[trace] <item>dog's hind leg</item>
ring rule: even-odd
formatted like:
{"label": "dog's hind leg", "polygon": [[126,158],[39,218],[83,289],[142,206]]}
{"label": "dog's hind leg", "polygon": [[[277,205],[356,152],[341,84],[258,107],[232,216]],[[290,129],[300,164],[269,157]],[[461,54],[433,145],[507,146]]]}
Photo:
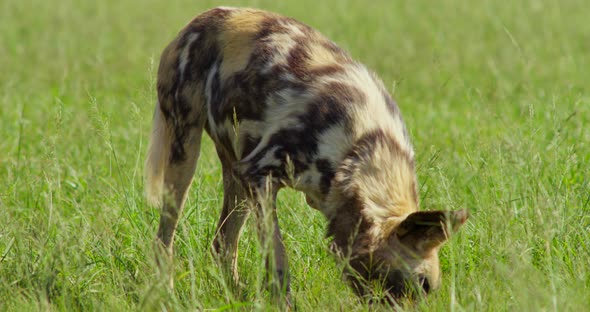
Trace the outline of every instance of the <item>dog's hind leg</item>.
{"label": "dog's hind leg", "polygon": [[[204,122],[185,123],[182,127],[178,125],[174,126],[163,115],[159,104],[154,114],[153,129],[146,165],[146,187],[149,199],[161,207],[160,221],[157,234],[156,245],[157,260],[161,269],[168,268],[169,281],[172,286],[171,263],[174,237],[180,214],[181,214],[188,189],[192,181],[200,151],[200,145]],[[166,259],[164,268],[162,255]]]}

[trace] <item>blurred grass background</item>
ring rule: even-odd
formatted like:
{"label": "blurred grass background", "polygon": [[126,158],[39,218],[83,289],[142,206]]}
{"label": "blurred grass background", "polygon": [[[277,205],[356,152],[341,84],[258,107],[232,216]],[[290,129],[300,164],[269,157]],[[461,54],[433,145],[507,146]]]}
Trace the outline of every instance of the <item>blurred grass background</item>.
{"label": "blurred grass background", "polygon": [[[154,78],[161,50],[191,18],[206,9],[220,5],[257,7],[292,16],[320,30],[379,74],[399,104],[416,147],[422,209],[470,209],[473,216],[458,236],[442,249],[443,287],[425,301],[402,309],[457,311],[589,311],[590,292],[590,101],[588,80],[590,41],[590,6],[585,0],[449,1],[207,1],[72,1],[7,0],[0,3],[0,221],[0,310],[135,310],[272,309],[262,288],[263,266],[250,223],[241,241],[240,273],[247,286],[238,293],[229,291],[208,251],[222,201],[221,172],[212,144],[207,138],[179,230],[176,248],[176,289],[170,294],[155,273],[151,247],[158,220],[158,211],[147,207],[142,196],[142,166],[155,99]],[[341,280],[339,270],[327,249],[323,217],[293,191],[283,191],[279,198],[279,213],[292,267],[294,300],[299,310],[366,310],[378,308],[361,304]]]}

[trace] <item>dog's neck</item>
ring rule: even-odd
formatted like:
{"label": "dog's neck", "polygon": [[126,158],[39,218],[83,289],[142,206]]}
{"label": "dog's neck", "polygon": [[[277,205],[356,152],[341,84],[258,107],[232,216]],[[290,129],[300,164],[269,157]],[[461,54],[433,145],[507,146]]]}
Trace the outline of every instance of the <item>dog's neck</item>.
{"label": "dog's neck", "polygon": [[413,157],[399,146],[396,141],[381,132],[360,138],[340,165],[335,175],[331,191],[324,204],[328,206],[330,213],[326,215],[329,221],[328,230],[328,236],[332,237],[334,245],[342,251],[348,251],[356,245],[369,247],[377,244],[385,237],[409,214],[418,210],[418,199]]}

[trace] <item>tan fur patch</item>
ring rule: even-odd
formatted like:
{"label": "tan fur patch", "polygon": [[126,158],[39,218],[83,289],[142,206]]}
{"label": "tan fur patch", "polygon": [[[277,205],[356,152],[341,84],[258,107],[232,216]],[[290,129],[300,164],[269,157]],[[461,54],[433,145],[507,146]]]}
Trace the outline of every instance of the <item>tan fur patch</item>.
{"label": "tan fur patch", "polygon": [[222,33],[220,35],[220,40],[223,56],[223,61],[220,67],[220,78],[223,81],[232,74],[245,68],[254,49],[254,37],[260,29],[261,22],[267,15],[266,13],[254,10],[242,11],[229,17],[224,25]]}
{"label": "tan fur patch", "polygon": [[338,64],[340,60],[338,59],[337,55],[335,55],[333,51],[328,50],[327,48],[320,44],[316,43],[310,47],[310,57],[307,65],[308,65],[310,69],[327,66],[327,65]]}

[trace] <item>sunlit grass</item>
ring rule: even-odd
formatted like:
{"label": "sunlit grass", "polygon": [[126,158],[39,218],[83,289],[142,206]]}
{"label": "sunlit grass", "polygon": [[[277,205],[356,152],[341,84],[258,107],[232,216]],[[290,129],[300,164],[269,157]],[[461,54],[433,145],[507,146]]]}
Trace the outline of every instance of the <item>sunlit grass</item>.
{"label": "sunlit grass", "polygon": [[[251,220],[240,242],[240,272],[244,286],[234,293],[229,289],[209,250],[222,200],[221,172],[211,140],[205,139],[195,179],[178,232],[176,247],[176,285],[173,292],[166,291],[165,282],[158,280],[153,259],[152,243],[158,222],[158,211],[148,208],[143,197],[142,166],[155,98],[154,81],[159,53],[183,25],[202,10],[221,4],[264,8],[293,16],[319,29],[379,74],[398,101],[416,147],[422,209],[470,209],[472,218],[442,251],[443,287],[426,300],[406,309],[456,311],[587,311],[590,294],[590,101],[588,86],[590,26],[586,1],[445,1],[280,1],[174,1],[114,1],[90,2],[66,1],[4,1],[0,6],[0,220],[0,310],[138,310],[267,309],[272,307],[262,284],[264,268]],[[340,269],[328,251],[322,215],[308,207],[300,194],[288,190],[279,195],[278,211],[292,270],[294,303],[301,310],[367,310],[373,308],[360,303],[341,280]]]}

